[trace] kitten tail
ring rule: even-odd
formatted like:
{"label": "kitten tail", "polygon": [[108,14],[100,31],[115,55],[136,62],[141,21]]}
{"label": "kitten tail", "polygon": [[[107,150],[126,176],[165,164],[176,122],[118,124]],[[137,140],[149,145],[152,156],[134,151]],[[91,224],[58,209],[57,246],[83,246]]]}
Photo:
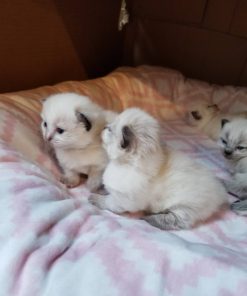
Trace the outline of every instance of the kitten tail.
{"label": "kitten tail", "polygon": [[193,211],[191,208],[184,206],[180,206],[182,207],[176,207],[176,209],[172,210],[167,210],[161,213],[154,214],[148,215],[143,217],[142,220],[144,220],[153,226],[158,228],[162,230],[175,230],[188,229],[192,227],[194,223]]}

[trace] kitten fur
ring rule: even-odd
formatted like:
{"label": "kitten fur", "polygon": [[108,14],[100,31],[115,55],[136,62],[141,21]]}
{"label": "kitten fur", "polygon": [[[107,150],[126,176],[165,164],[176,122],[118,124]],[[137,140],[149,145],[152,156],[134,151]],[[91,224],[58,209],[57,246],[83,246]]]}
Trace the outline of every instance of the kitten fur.
{"label": "kitten fur", "polygon": [[231,204],[231,209],[236,213],[239,215],[243,216],[247,216],[247,199],[243,200],[238,200],[235,202]]}
{"label": "kitten fur", "polygon": [[[221,148],[222,153],[230,164],[232,169],[232,177],[230,180],[224,181],[228,191],[233,193],[237,195],[240,199],[247,199],[247,119],[240,118],[236,118],[231,120],[223,119],[222,122],[222,129],[220,134],[220,138],[218,142]],[[247,201],[242,201],[233,205],[232,208],[239,212],[241,208],[247,216]]]}
{"label": "kitten fur", "polygon": [[222,113],[216,104],[211,104],[207,102],[203,101],[196,101],[190,104],[189,104],[187,109],[186,116],[186,120],[188,124],[195,127],[215,141],[218,140],[221,129],[221,121],[223,118],[227,119],[231,119],[236,117],[240,117],[247,118],[247,111],[228,114]]}
{"label": "kitten fur", "polygon": [[88,177],[86,184],[90,190],[96,190],[101,184],[103,171],[108,161],[105,151],[102,146],[101,133],[105,125],[115,117],[114,112],[109,111],[105,111],[100,107],[92,102],[88,97],[79,95],[74,93],[53,94],[44,101],[41,114],[42,120],[41,128],[44,140],[52,147],[63,172],[63,176],[61,181],[69,187],[73,187],[79,185],[80,181],[80,174],[86,174]]}
{"label": "kitten fur", "polygon": [[155,119],[145,112],[136,108],[131,108],[121,113],[102,133],[103,143],[109,157],[110,161],[103,175],[103,183],[109,194],[105,196],[101,196],[97,194],[91,195],[90,199],[91,203],[103,209],[107,209],[117,213],[145,211],[148,215],[142,218],[151,224],[161,229],[187,229],[194,226],[198,222],[203,221],[209,217],[218,210],[221,205],[226,202],[227,193],[221,184],[208,170],[181,153],[162,147],[160,139],[160,128],[158,123]]}

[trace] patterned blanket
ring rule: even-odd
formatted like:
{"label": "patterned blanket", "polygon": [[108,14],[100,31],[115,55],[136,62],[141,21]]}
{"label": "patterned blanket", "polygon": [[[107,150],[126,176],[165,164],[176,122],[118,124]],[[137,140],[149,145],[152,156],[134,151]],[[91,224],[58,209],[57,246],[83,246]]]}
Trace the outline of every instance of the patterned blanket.
{"label": "patterned blanket", "polygon": [[[82,82],[68,82],[55,86],[0,96],[0,232],[0,296],[33,296],[126,295],[173,295],[204,296],[213,295],[245,295],[247,290],[247,218],[235,215],[229,209],[224,209],[205,223],[191,230],[177,231],[161,231],[134,217],[120,216],[107,211],[102,211],[89,204],[87,200],[89,193],[83,186],[68,190],[58,181],[59,171],[44,149],[38,129],[40,104],[39,99],[50,93],[69,90],[90,95],[94,100],[106,107],[119,111],[128,106],[136,105],[148,110],[161,120],[164,141],[175,149],[183,151],[207,166],[220,178],[227,178],[228,170],[216,144],[184,123],[181,119],[182,109],[178,103],[193,97],[224,102],[223,97],[229,102],[221,105],[226,108],[233,108],[247,102],[246,90],[229,88],[222,88],[184,79],[181,73],[165,69],[149,67],[140,67],[133,69],[127,68],[119,69],[108,76],[97,80]],[[218,91],[221,96],[214,97]],[[226,91],[230,92],[226,99]]]}

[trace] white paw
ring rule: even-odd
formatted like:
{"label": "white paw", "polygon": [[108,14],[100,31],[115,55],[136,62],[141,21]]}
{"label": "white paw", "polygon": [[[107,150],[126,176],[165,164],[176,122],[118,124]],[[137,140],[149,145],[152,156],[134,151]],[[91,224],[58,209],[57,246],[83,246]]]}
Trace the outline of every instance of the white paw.
{"label": "white paw", "polygon": [[[223,182],[225,187],[227,191],[231,191],[230,192],[235,190],[234,182],[231,180],[224,180]],[[233,191],[232,193],[234,193]]]}
{"label": "white paw", "polygon": [[101,184],[102,186],[101,182],[101,178],[93,177],[89,177],[87,181],[86,182],[86,186],[89,190],[90,191],[95,191],[100,188]]}
{"label": "white paw", "polygon": [[91,194],[89,198],[89,202],[93,205],[97,206],[99,208],[103,209],[107,208],[105,206],[105,197],[101,195],[97,194]]}

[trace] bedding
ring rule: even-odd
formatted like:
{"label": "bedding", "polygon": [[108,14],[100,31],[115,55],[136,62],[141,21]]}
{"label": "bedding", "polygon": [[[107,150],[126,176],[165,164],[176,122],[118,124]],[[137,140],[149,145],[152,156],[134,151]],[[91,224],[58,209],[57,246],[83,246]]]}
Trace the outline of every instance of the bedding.
{"label": "bedding", "polygon": [[42,142],[39,129],[41,100],[51,93],[72,91],[89,96],[103,107],[117,111],[132,106],[138,106],[148,111],[161,120],[162,128],[162,139],[169,145],[190,155],[207,166],[220,178],[228,178],[228,170],[216,144],[208,138],[185,124],[183,120],[184,108],[189,100],[207,100],[218,104],[225,111],[233,110],[238,111],[247,106],[247,88],[222,87],[187,79],[177,71],[156,67],[141,66],[136,68],[120,68],[106,76],[98,79],[81,82],[69,81],[53,86],[45,86],[37,89],[0,95],[0,242],[0,296],[6,296],[107,295],[226,295],[245,295],[247,290],[247,218],[236,215],[228,209],[224,209],[205,223],[191,230],[175,231],[162,231],[151,226],[133,216],[120,216],[107,211],[101,211],[87,202],[89,193],[83,185],[73,189],[67,189],[59,181],[59,171],[54,161],[49,155]]}

